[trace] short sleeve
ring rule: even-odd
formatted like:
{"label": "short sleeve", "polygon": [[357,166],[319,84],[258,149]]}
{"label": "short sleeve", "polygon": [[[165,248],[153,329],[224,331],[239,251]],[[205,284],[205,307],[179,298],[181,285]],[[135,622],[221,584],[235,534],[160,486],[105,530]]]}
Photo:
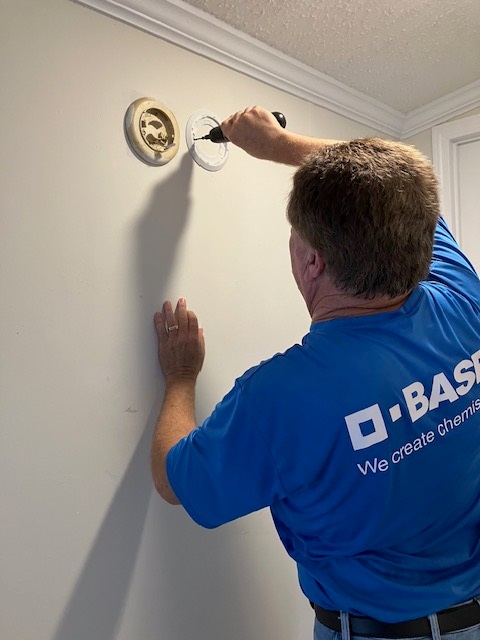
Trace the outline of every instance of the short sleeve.
{"label": "short sleeve", "polygon": [[207,528],[213,528],[268,506],[286,495],[273,456],[265,439],[255,422],[254,409],[248,406],[243,396],[241,384],[237,381],[234,387],[217,406],[211,416],[188,436],[172,447],[167,456],[167,473],[170,484],[177,497],[193,520]]}
{"label": "short sleeve", "polygon": [[462,252],[455,239],[448,228],[444,219],[440,217],[435,233],[433,256],[428,281],[442,284],[451,289],[474,301],[478,304],[480,299],[480,282],[477,274],[473,266],[466,256]]}

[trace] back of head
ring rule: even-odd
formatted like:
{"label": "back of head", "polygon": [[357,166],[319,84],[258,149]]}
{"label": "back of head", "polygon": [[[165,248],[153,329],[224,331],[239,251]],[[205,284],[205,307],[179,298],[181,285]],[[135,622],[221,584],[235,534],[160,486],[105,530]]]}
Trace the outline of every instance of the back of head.
{"label": "back of head", "polygon": [[324,258],[328,275],[337,288],[349,294],[364,298],[372,298],[378,295],[394,297],[408,292],[427,276],[432,255],[433,238],[439,212],[437,180],[430,162],[414,148],[400,143],[373,138],[367,138],[331,145],[315,153],[296,172],[287,211],[289,221],[302,238]]}

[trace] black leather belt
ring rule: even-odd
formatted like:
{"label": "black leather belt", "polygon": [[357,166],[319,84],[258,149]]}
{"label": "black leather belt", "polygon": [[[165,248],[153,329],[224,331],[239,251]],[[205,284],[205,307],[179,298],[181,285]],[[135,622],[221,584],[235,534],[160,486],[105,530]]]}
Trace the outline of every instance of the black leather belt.
{"label": "black leather belt", "polygon": [[[365,637],[398,639],[407,638],[418,638],[424,636],[431,636],[431,628],[428,617],[425,617],[398,623],[385,623],[371,618],[349,615],[351,634]],[[437,613],[438,622],[441,634],[462,630],[480,624],[480,606],[477,601],[473,600],[462,605],[444,610]],[[326,610],[312,603],[318,621],[327,627],[337,632],[341,632],[340,612]]]}

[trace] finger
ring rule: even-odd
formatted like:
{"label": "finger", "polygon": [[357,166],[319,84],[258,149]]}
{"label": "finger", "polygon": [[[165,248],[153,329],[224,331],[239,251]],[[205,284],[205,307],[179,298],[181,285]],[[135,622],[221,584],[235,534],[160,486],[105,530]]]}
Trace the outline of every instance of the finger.
{"label": "finger", "polygon": [[176,324],[178,325],[180,333],[185,334],[188,330],[188,316],[186,302],[185,298],[180,298],[177,303],[176,310],[175,309]]}
{"label": "finger", "polygon": [[223,120],[221,124],[222,130],[224,126],[229,126],[233,120],[233,119],[235,115],[234,113]]}
{"label": "finger", "polygon": [[205,343],[204,332],[203,328],[199,328],[198,331],[198,337],[201,353],[201,357],[202,367],[203,365],[203,361],[205,357]]}
{"label": "finger", "polygon": [[162,328],[164,331],[164,324],[165,322],[163,316],[161,312],[155,312],[154,317],[154,323],[157,334]]}
{"label": "finger", "polygon": [[248,111],[248,107],[244,109],[236,112],[231,115],[224,120],[221,124],[222,130],[226,131],[230,131],[232,127],[236,125]]}
{"label": "finger", "polygon": [[157,335],[158,340],[162,342],[165,340],[167,335],[165,325],[165,318],[161,312],[156,312],[154,315],[154,322],[155,328]]}
{"label": "finger", "polygon": [[198,319],[195,313],[191,311],[188,312],[189,326],[189,336],[192,343],[195,342],[199,350],[200,366],[202,366],[205,355],[205,345],[204,332],[203,328],[199,327]]}
{"label": "finger", "polygon": [[190,335],[194,335],[197,336],[199,332],[198,320],[196,315],[193,311],[189,310],[187,311],[188,323],[188,328]]}
{"label": "finger", "polygon": [[225,136],[228,138],[233,126],[234,126],[235,120],[235,115],[232,115],[225,119],[221,124],[221,128]]}
{"label": "finger", "polygon": [[175,324],[175,318],[172,306],[170,300],[168,300],[164,302],[163,309],[163,316],[165,320],[166,326],[167,327],[173,324]]}
{"label": "finger", "polygon": [[174,332],[177,327],[177,323],[170,300],[164,301],[163,310],[163,315],[165,322],[165,332],[168,333]]}

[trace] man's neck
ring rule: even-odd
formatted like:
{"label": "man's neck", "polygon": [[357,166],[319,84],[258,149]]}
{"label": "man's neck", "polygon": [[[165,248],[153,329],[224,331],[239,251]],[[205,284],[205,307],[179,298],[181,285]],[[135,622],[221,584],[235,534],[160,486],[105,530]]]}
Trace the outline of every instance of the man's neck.
{"label": "man's neck", "polygon": [[337,318],[362,316],[394,311],[401,307],[409,295],[410,291],[394,298],[383,296],[377,296],[372,299],[365,299],[348,295],[335,289],[315,299],[310,312],[312,319],[312,323],[325,321]]}

